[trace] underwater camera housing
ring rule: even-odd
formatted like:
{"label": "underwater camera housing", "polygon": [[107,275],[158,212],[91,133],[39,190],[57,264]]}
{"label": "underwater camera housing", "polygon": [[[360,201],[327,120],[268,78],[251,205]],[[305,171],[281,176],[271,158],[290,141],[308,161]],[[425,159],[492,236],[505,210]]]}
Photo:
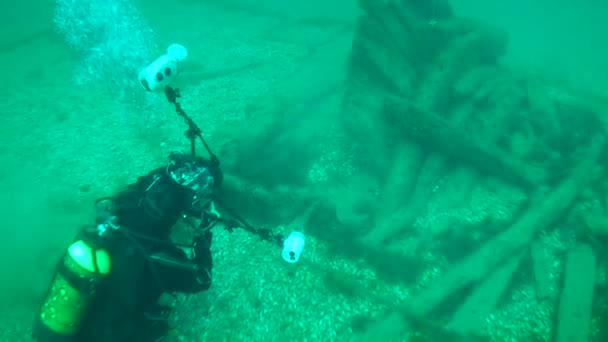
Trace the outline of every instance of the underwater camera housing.
{"label": "underwater camera housing", "polygon": [[187,50],[185,47],[179,44],[171,44],[168,48],[166,54],[161,56],[139,72],[138,78],[139,82],[147,91],[152,92],[164,89],[170,83],[172,78],[178,74],[179,70],[178,66],[188,55]]}

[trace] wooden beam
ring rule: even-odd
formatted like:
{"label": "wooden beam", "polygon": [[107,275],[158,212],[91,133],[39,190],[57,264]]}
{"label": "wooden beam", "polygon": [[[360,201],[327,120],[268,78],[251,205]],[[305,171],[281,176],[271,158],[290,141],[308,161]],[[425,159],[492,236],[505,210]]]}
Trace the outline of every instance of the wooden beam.
{"label": "wooden beam", "polygon": [[470,163],[479,169],[499,178],[530,188],[534,188],[544,183],[545,175],[544,170],[534,167],[514,158],[491,142],[485,141],[472,137],[470,133],[456,127],[435,113],[422,110],[408,102],[394,97],[387,97],[385,103],[383,112],[387,121],[393,124],[393,128],[402,134],[403,138],[414,140],[430,149],[438,151],[456,159]]}

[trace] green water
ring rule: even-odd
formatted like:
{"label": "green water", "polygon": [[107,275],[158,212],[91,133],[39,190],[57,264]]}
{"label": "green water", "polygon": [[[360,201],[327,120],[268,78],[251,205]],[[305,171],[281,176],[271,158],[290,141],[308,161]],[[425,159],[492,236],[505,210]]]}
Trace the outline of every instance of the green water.
{"label": "green water", "polygon": [[[132,59],[130,66],[87,64],[87,53],[69,46],[53,20],[57,6],[51,1],[0,2],[0,62],[3,71],[0,92],[0,151],[4,161],[0,173],[0,217],[2,221],[0,319],[0,341],[27,341],[29,326],[54,270],[55,262],[80,226],[92,220],[94,199],[111,193],[165,162],[170,151],[190,149],[183,133],[186,127],[162,94],[147,94],[136,82],[138,68],[164,53],[167,46],[176,42],[188,47],[189,56],[174,84],[181,89],[183,107],[202,128],[204,137],[221,159],[226,172],[247,182],[241,192],[267,191],[267,202],[246,201],[247,195],[237,196],[236,206],[250,221],[278,230],[304,229],[312,236],[301,263],[291,268],[280,259],[280,250],[243,232],[215,234],[215,283],[209,291],[181,302],[178,309],[182,334],[189,341],[221,341],[229,336],[236,341],[297,341],[408,340],[403,330],[384,338],[370,327],[397,302],[401,303],[448,271],[458,260],[506,228],[531,193],[482,175],[470,182],[484,185],[465,200],[444,200],[449,192],[459,191],[460,161],[440,160],[436,170],[448,169],[447,176],[428,181],[427,197],[416,204],[416,232],[399,228],[395,243],[382,250],[362,251],[358,240],[383,222],[378,216],[390,216],[404,207],[403,190],[385,188],[392,174],[397,179],[412,171],[405,162],[397,175],[399,134],[388,133],[394,125],[371,115],[361,119],[344,110],[345,91],[352,85],[350,62],[353,38],[360,10],[354,0],[317,1],[183,0],[179,1],[135,0],[131,3],[141,16],[140,24],[152,30],[150,55]],[[606,5],[598,1],[510,1],[488,2],[456,0],[451,3],[457,16],[474,18],[504,30],[510,40],[505,54],[496,62],[498,67],[537,77],[544,86],[571,90],[598,111],[590,120],[582,110],[562,129],[575,131],[560,151],[550,132],[542,136],[541,147],[524,148],[520,155],[546,154],[544,149],[559,150],[567,168],[582,158],[588,142],[580,136],[604,131],[608,86],[608,48],[602,38],[608,34]],[[522,324],[510,330],[520,338],[534,329],[543,331],[543,339],[552,337],[556,306],[549,306],[538,325]],[[528,298],[534,286],[532,272],[522,265],[508,294]],[[605,207],[605,185],[600,176],[593,181],[593,193],[572,206]],[[565,219],[558,224],[560,242],[550,248],[561,268],[572,225]],[[494,316],[520,322],[526,314],[516,302],[503,299]],[[393,90],[381,89],[370,70],[371,85],[356,97],[363,103]],[[283,228],[316,201],[324,202],[303,226]],[[427,242],[427,227],[461,227],[440,241]],[[433,324],[443,325],[458,305],[449,303],[445,312],[441,311]],[[413,245],[429,247],[430,260],[413,255]],[[125,49],[95,60],[124,60]],[[605,282],[598,281],[596,300],[604,302]],[[532,118],[529,130],[539,130],[546,120]],[[489,335],[501,329],[498,322],[480,329]],[[509,130],[506,144],[514,148],[518,141]],[[508,123],[530,113],[514,111]],[[602,330],[596,322],[592,329],[596,340]],[[599,270],[605,272],[606,262],[598,255]],[[449,100],[446,108],[457,113],[456,105]],[[494,113],[490,104],[477,112]],[[409,236],[422,236],[413,243]],[[421,331],[434,330],[422,324]]]}

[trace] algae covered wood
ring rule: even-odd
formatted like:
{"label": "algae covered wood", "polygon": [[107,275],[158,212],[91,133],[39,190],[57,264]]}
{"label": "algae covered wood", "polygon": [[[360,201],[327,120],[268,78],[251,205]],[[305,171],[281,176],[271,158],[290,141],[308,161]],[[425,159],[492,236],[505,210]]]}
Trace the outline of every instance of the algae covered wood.
{"label": "algae covered wood", "polygon": [[[404,25],[395,14],[388,11],[388,5],[381,3],[370,3],[371,7],[358,20],[352,50],[349,78],[355,81],[364,76],[369,89],[363,88],[357,89],[363,93],[348,92],[343,102],[347,105],[353,102],[363,102],[368,111],[357,111],[352,105],[347,107],[351,111],[344,113],[343,118],[350,131],[356,134],[369,157],[370,161],[368,166],[374,168],[380,178],[384,179],[382,195],[383,205],[380,210],[376,224],[377,229],[373,230],[360,241],[367,246],[376,247],[384,240],[385,234],[375,234],[390,229],[398,220],[398,209],[407,205],[418,174],[419,165],[424,154],[416,142],[403,141],[393,144],[394,138],[388,134],[382,115],[382,98],[386,91],[401,94],[412,94],[414,81],[416,77],[415,70],[407,56],[407,51],[411,49],[411,44],[402,44],[412,38]],[[373,97],[367,95],[370,91],[378,94]],[[387,162],[381,161],[386,154]]]}
{"label": "algae covered wood", "polygon": [[398,145],[393,164],[386,178],[382,199],[384,203],[379,209],[374,228],[362,237],[361,242],[365,245],[372,248],[380,247],[384,240],[397,231],[404,229],[403,223],[406,219],[405,215],[409,215],[404,209],[411,205],[410,201],[412,198],[411,194],[415,187],[420,164],[422,159],[422,152],[418,145],[409,142],[405,142]]}
{"label": "algae covered wood", "polygon": [[534,272],[535,282],[536,297],[539,302],[554,299],[557,292],[554,282],[552,279],[552,261],[551,257],[547,252],[546,246],[541,241],[537,240],[530,245],[530,252],[532,260],[532,264]]}
{"label": "algae covered wood", "polygon": [[479,169],[487,172],[494,176],[531,188],[544,184],[545,174],[544,170],[527,164],[511,156],[491,142],[477,139],[464,131],[455,127],[435,113],[422,110],[409,102],[390,96],[385,99],[383,111],[386,119],[393,124],[393,128],[401,132],[404,138],[414,140],[430,149],[439,151],[451,157],[471,163]]}
{"label": "algae covered wood", "polygon": [[[426,156],[415,174],[416,178],[412,180],[414,186],[407,193],[411,193],[407,205],[397,208],[391,216],[381,215],[378,217],[383,218],[383,224],[376,227],[376,229],[365,237],[366,242],[369,238],[372,243],[379,243],[401,232],[409,231],[413,226],[415,221],[425,209],[434,190],[434,186],[441,177],[445,175],[447,168],[448,170],[446,156],[436,151],[431,151]],[[456,125],[460,125],[470,113],[470,111],[464,110],[458,110],[451,114],[449,121]],[[477,180],[477,175],[473,169],[467,168],[461,168],[461,181],[473,183]],[[462,196],[464,194],[452,194],[456,197]],[[420,154],[423,150],[419,148]]]}
{"label": "algae covered wood", "polygon": [[412,89],[412,85],[415,75],[415,70],[406,58],[385,39],[385,36],[379,23],[369,16],[363,15],[358,19],[352,45],[351,58],[351,72],[364,72],[370,75],[368,86],[376,86],[392,92],[403,94],[411,93]]}
{"label": "algae covered wood", "polygon": [[[487,47],[492,60],[501,54],[506,43],[501,34],[487,28],[474,26],[473,31],[467,34],[455,37],[446,45],[444,50],[437,53],[434,60],[422,75],[422,79],[413,96],[406,95],[423,112],[445,112],[446,122],[455,127],[459,127],[474,111],[471,107],[464,107],[469,110],[448,110],[447,102],[449,101],[452,84],[466,69],[474,66],[483,59],[478,51],[483,47]],[[402,194],[408,201],[407,205],[403,205],[390,215],[378,215],[379,220],[375,229],[363,239],[368,244],[377,245],[400,232],[409,230],[420,213],[424,211],[433,189],[434,184],[444,175],[447,168],[446,156],[439,151],[435,150],[428,151],[420,141],[415,139],[408,139],[413,141],[418,150],[410,158],[417,160],[413,165],[420,165],[413,168],[416,172],[404,173],[405,177],[415,177],[408,182],[416,185]],[[398,130],[393,132],[390,137],[399,136],[402,132]],[[471,170],[471,177],[476,174]],[[392,121],[387,120],[390,126]]]}
{"label": "algae covered wood", "polygon": [[563,287],[560,298],[556,342],[588,342],[590,337],[591,315],[595,283],[596,261],[595,252],[591,246],[584,244],[577,245],[568,252],[565,270],[565,278]]}
{"label": "algae covered wood", "polygon": [[522,217],[509,228],[492,239],[475,252],[450,269],[430,287],[422,291],[403,307],[404,312],[415,317],[425,316],[445,300],[448,296],[470,284],[479,282],[501,262],[523,248],[530,244],[536,233],[550,224],[565,212],[576,197],[590,182],[604,144],[603,138],[595,138],[585,157],[572,171],[570,177],[552,192],[548,194],[541,193],[537,194],[534,203]]}
{"label": "algae covered wood", "polygon": [[482,335],[483,323],[487,316],[493,312],[501,296],[507,287],[519,265],[525,253],[519,251],[493,272],[473,290],[473,292],[453,316],[448,328],[462,334],[468,334],[472,333]]}

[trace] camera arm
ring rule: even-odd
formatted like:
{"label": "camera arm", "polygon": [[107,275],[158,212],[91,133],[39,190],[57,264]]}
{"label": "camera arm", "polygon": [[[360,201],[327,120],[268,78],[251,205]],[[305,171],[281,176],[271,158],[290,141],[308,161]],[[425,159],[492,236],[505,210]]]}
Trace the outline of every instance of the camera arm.
{"label": "camera arm", "polygon": [[[210,160],[217,166],[219,166],[220,162],[216,155],[211,150],[202,136],[202,132],[198,126],[183,110],[180,103],[176,100],[181,97],[179,89],[171,88],[168,84],[165,88],[165,93],[167,100],[175,106],[177,114],[184,118],[189,127],[185,132],[186,137],[190,140],[191,148],[191,153],[194,157],[196,153],[196,138],[198,137],[202,142],[207,151],[210,156]],[[253,234],[258,236],[262,239],[276,244],[280,246],[283,244],[284,238],[282,234],[275,234],[269,229],[259,229],[254,227],[245,220],[232,209],[224,203],[218,198],[213,199],[230,214],[241,225],[243,229]],[[230,232],[234,227],[229,224],[226,227]]]}
{"label": "camera arm", "polygon": [[220,162],[216,155],[212,152],[210,148],[204,139],[202,135],[202,131],[198,126],[183,110],[180,103],[176,100],[181,97],[181,95],[178,89],[173,88],[167,85],[165,88],[165,93],[167,100],[175,106],[176,112],[179,116],[183,117],[189,128],[185,131],[185,135],[190,141],[191,152],[192,156],[196,156],[196,138],[198,137],[202,142],[210,157],[210,159],[216,166],[220,166]]}

